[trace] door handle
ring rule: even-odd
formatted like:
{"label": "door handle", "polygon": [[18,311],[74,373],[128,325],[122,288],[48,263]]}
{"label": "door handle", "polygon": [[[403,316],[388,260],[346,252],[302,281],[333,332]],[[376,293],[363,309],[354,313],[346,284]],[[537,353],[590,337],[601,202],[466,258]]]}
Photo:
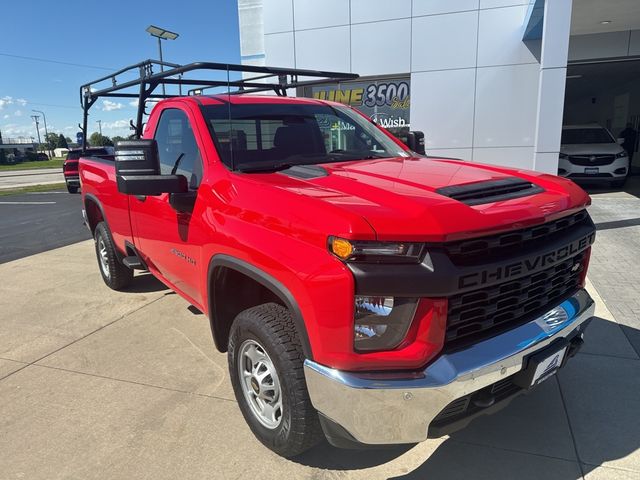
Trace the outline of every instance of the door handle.
{"label": "door handle", "polygon": [[146,198],[148,198],[144,195],[135,195],[135,197],[138,201],[142,202],[146,201]]}

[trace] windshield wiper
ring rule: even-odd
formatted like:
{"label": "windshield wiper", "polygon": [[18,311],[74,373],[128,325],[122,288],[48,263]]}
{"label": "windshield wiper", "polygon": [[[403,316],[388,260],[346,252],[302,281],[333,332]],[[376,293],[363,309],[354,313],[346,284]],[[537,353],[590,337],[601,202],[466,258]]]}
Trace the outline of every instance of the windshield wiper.
{"label": "windshield wiper", "polygon": [[263,164],[241,165],[237,167],[238,171],[246,173],[269,172],[274,172],[278,171],[285,170],[294,166],[290,163],[284,162],[283,163],[269,164]]}
{"label": "windshield wiper", "polygon": [[372,150],[349,150],[337,149],[330,152],[329,151],[329,155],[339,155],[344,157],[340,161],[360,160],[364,160],[384,158],[391,158],[391,156],[384,154],[378,153]]}
{"label": "windshield wiper", "polygon": [[325,162],[328,158],[332,160],[327,154],[295,154],[283,158],[283,161],[274,163],[265,163],[259,162],[241,165],[236,166],[236,169],[242,172],[271,172],[283,170],[299,165],[312,165]]}

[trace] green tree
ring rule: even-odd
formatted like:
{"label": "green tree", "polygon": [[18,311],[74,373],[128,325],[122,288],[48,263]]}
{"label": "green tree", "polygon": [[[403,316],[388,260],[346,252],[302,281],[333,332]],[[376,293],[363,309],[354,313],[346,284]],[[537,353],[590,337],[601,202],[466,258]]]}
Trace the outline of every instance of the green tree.
{"label": "green tree", "polygon": [[113,136],[111,139],[114,145],[119,141],[127,140],[127,138],[120,136]]}
{"label": "green tree", "polygon": [[108,136],[102,135],[98,132],[95,132],[90,135],[88,142],[90,146],[113,146],[113,142]]}
{"label": "green tree", "polygon": [[58,137],[57,144],[57,148],[69,148],[68,145],[68,143],[64,135],[60,134]]}
{"label": "green tree", "polygon": [[39,149],[49,151],[54,149],[57,148],[58,144],[58,134],[56,134],[52,132],[51,132],[47,134],[46,133],[44,140],[45,141],[41,144]]}

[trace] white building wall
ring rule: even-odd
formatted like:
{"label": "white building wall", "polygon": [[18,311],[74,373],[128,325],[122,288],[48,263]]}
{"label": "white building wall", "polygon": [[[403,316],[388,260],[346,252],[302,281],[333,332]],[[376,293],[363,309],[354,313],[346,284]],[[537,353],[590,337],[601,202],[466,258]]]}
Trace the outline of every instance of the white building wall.
{"label": "white building wall", "polygon": [[[548,108],[548,100],[540,108],[538,96],[542,65],[522,41],[528,9],[533,0],[364,0],[324,0],[320,2],[305,0],[262,0],[264,15],[264,49],[266,65],[354,72],[364,76],[411,73],[411,128],[425,132],[427,150],[430,154],[463,158],[467,160],[554,172],[558,166],[551,158],[560,145],[552,138],[545,146],[546,159],[536,162],[536,144],[545,141],[546,130],[537,130],[538,123],[547,121],[560,125],[563,112]],[[564,84],[557,74],[548,77],[546,92],[550,95],[559,87],[564,96]],[[564,30],[555,34],[569,36],[569,24],[553,26]],[[566,55],[558,60],[566,66]]]}

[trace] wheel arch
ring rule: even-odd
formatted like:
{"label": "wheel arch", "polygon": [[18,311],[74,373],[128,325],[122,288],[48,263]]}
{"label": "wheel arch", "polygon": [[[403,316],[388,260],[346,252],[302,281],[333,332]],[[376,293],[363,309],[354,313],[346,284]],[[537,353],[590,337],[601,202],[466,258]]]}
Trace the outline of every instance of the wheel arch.
{"label": "wheel arch", "polygon": [[207,299],[210,325],[215,345],[219,351],[226,353],[230,329],[233,319],[226,318],[218,302],[215,301],[216,294],[223,290],[219,284],[219,271],[230,271],[243,276],[249,279],[270,293],[284,306],[291,312],[305,357],[312,359],[312,351],[303,317],[298,304],[291,292],[277,279],[255,266],[243,260],[224,254],[217,254],[209,262],[207,277]]}
{"label": "wheel arch", "polygon": [[96,196],[89,194],[84,194],[84,207],[87,225],[93,237],[97,224],[101,221],[103,221],[109,226],[101,203]]}

